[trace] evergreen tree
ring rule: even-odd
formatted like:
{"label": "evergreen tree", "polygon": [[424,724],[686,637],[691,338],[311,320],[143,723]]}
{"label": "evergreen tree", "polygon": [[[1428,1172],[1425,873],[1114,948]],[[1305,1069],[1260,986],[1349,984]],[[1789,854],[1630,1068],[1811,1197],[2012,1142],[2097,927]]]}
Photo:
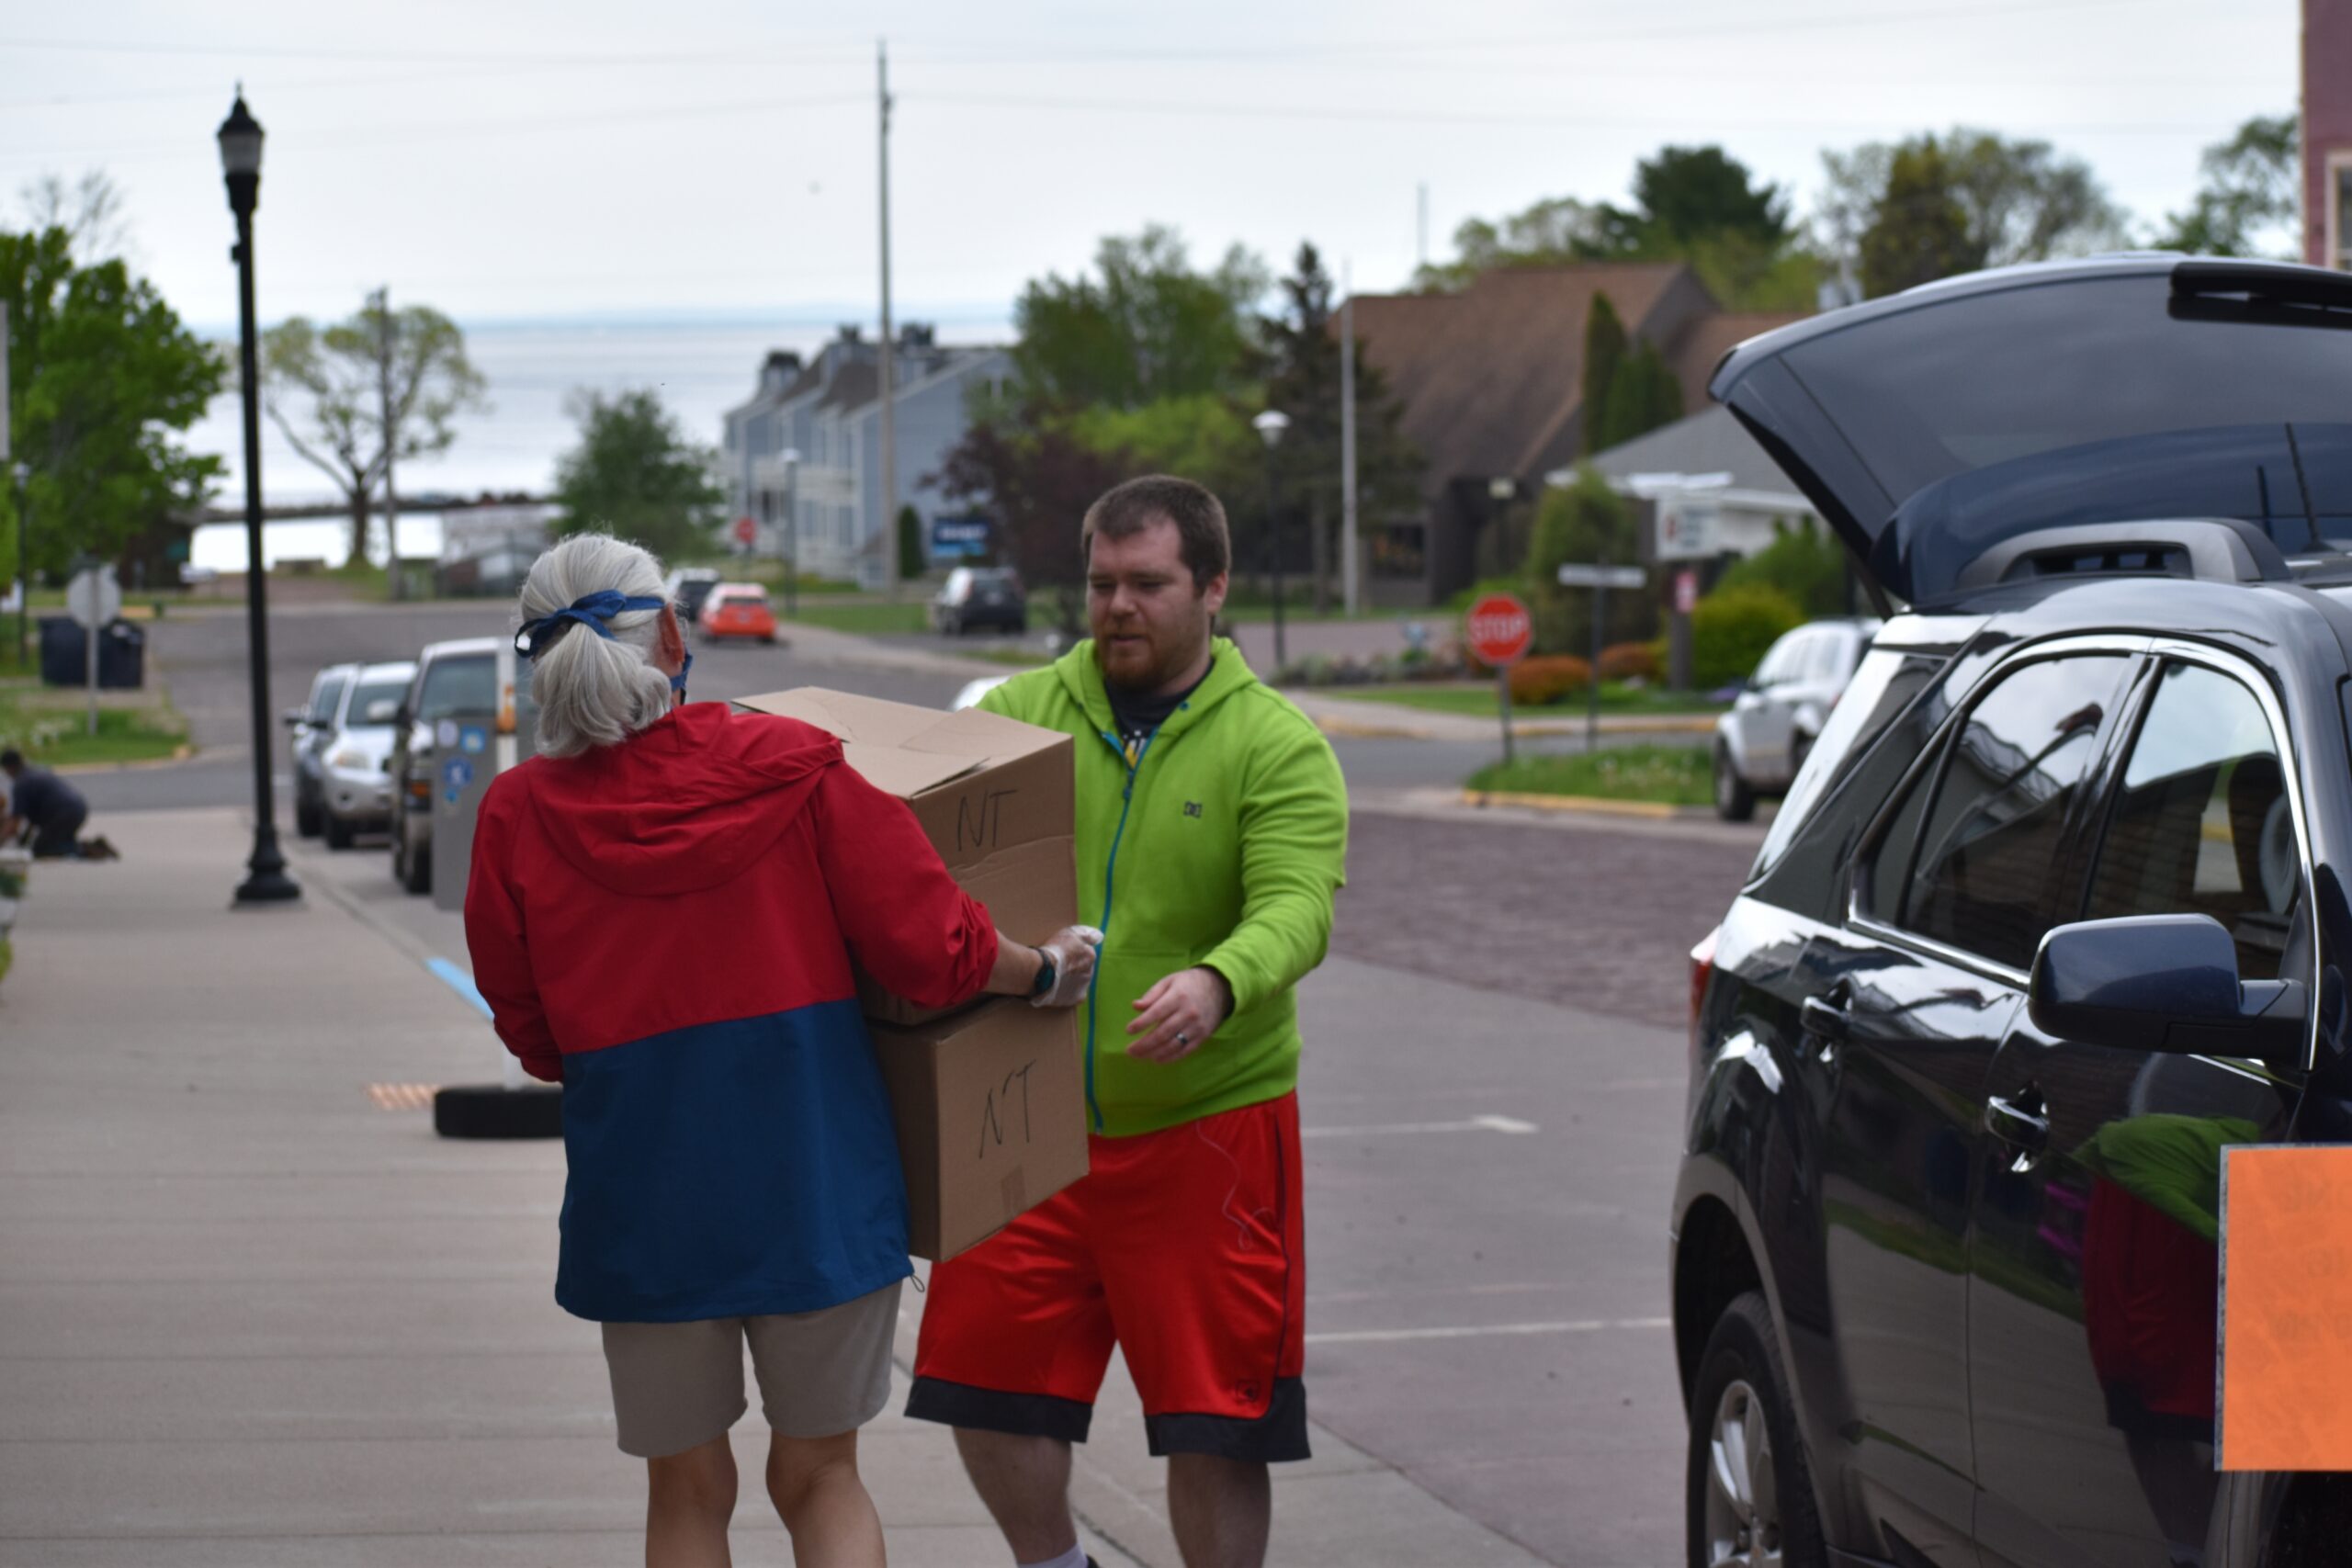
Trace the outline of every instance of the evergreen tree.
{"label": "evergreen tree", "polygon": [[1896,149],[1889,165],[1886,183],[1875,207],[1872,220],[1860,238],[1860,277],[1865,296],[1874,298],[1982,267],[1987,259],[1984,249],[1971,240],[1967,212],[1959,198],[1953,171],[1941,150],[1930,141]]}
{"label": "evergreen tree", "polygon": [[[1525,590],[1535,628],[1535,644],[1538,653],[1587,655],[1590,652],[1592,591],[1562,588],[1555,576],[1561,564],[1631,564],[1638,558],[1637,524],[1631,507],[1595,468],[1580,464],[1574,483],[1566,488],[1546,488],[1537,511],[1525,569]],[[1604,644],[1645,639],[1656,634],[1657,608],[1650,593],[1618,591],[1608,595]]]}
{"label": "evergreen tree", "polygon": [[896,540],[899,581],[910,581],[920,579],[924,573],[928,565],[921,517],[913,504],[902,504],[896,519]]}
{"label": "evergreen tree", "polygon": [[[1284,536],[1295,539],[1296,518],[1306,518],[1315,609],[1327,612],[1337,559],[1334,541],[1343,511],[1340,348],[1332,280],[1312,243],[1301,243],[1292,275],[1280,282],[1287,309],[1261,323],[1269,367],[1264,403],[1287,414],[1292,422],[1275,455],[1290,512]],[[1387,391],[1384,377],[1370,367],[1359,343],[1354,363],[1360,519],[1376,519],[1417,508],[1424,463],[1399,427],[1401,410]]]}
{"label": "evergreen tree", "polygon": [[1601,439],[1595,450],[1606,450],[1682,417],[1680,384],[1656,344],[1645,340],[1634,346],[1610,382],[1601,423]]}
{"label": "evergreen tree", "polygon": [[1587,454],[1600,450],[1607,443],[1603,440],[1610,391],[1626,353],[1627,338],[1620,317],[1606,293],[1596,292],[1586,322],[1581,387],[1581,419],[1585,439],[1582,446]]}

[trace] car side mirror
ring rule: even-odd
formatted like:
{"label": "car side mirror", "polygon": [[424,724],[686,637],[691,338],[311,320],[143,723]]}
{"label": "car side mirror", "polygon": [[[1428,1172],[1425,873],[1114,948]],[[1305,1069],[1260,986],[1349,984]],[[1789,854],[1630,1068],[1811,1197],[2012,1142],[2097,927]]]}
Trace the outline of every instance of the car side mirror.
{"label": "car side mirror", "polygon": [[2310,1009],[2308,989],[2300,980],[2241,981],[2235,944],[2224,926],[2209,915],[2165,915],[2102,919],[2060,926],[2044,936],[2029,978],[2028,1012],[2036,1027],[2053,1036],[2100,1046],[2169,1054],[2225,1055],[2301,1066]]}
{"label": "car side mirror", "polygon": [[284,710],[281,716],[283,725],[288,728],[298,728],[308,723],[308,715],[305,709],[295,708]]}

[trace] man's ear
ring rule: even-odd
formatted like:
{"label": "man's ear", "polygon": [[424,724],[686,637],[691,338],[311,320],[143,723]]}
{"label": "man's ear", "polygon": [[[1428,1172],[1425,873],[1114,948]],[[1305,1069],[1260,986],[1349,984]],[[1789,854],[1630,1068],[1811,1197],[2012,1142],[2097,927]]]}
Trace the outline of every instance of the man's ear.
{"label": "man's ear", "polygon": [[1219,614],[1227,595],[1229,585],[1229,573],[1220,573],[1210,581],[1203,591],[1202,596],[1208,614],[1213,616]]}

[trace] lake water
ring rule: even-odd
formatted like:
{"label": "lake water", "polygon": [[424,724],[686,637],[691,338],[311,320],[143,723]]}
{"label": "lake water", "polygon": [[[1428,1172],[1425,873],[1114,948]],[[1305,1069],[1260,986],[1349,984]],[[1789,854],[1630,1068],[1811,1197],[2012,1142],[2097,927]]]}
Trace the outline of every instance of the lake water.
{"label": "lake water", "polygon": [[[545,493],[552,487],[558,457],[577,441],[578,429],[566,406],[580,390],[656,389],[689,440],[715,448],[720,441],[722,412],[750,399],[764,355],[780,346],[810,354],[834,334],[830,324],[782,318],[689,324],[650,321],[489,323],[466,326],[468,355],[487,380],[488,409],[458,419],[455,444],[439,457],[401,465],[396,476],[402,494]],[[265,417],[261,458],[266,503],[339,505],[338,491]],[[188,435],[192,449],[222,455],[230,468],[215,501],[235,506],[243,497],[241,407],[232,374],[231,385]],[[316,558],[339,565],[347,554],[347,525],[292,520],[266,525],[266,559]],[[243,569],[242,527],[217,524],[198,529],[192,558],[223,571]],[[440,547],[437,515],[403,513],[401,543],[403,555],[430,554]],[[941,340],[957,343],[1005,341],[1011,325],[977,317],[941,322]],[[369,553],[380,558],[380,529]]]}

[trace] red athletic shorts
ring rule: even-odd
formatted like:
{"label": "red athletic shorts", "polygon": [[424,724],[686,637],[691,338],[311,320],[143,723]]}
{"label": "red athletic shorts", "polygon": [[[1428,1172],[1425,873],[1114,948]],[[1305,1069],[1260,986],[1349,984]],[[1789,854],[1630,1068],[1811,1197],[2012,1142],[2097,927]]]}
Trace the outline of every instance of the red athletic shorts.
{"label": "red athletic shorts", "polygon": [[1295,1094],[1147,1134],[1091,1139],[1091,1173],[978,1247],[932,1270],[908,1415],[962,1427],[1083,1441],[1113,1346],[1119,1346],[1142,1398],[1152,1454],[1190,1452],[1270,1462],[1308,1458],[1303,1363],[1304,1261],[1298,1113]]}

